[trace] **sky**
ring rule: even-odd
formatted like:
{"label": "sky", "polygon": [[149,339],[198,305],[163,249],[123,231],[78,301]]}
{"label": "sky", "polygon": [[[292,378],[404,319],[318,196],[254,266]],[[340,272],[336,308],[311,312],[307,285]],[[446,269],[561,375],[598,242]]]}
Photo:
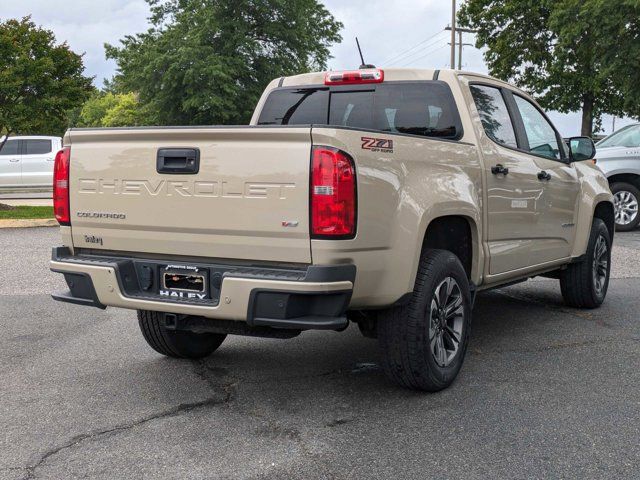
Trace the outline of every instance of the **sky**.
{"label": "sky", "polygon": [[[451,23],[451,2],[443,0],[324,0],[324,4],[333,15],[344,24],[342,43],[334,46],[331,51],[334,58],[330,60],[329,67],[334,70],[356,68],[360,63],[354,37],[359,38],[366,61],[382,67],[450,68],[450,33],[442,30]],[[117,44],[124,36],[144,32],[148,27],[149,8],[145,0],[0,0],[0,19],[15,18],[31,15],[35,23],[53,31],[58,42],[66,41],[73,50],[84,54],[86,74],[95,77],[94,84],[99,87],[115,73],[116,63],[105,59],[104,43]],[[550,117],[563,136],[580,135],[580,113],[564,114],[549,112]],[[473,46],[464,46],[462,69],[487,74],[482,52]],[[604,133],[608,134],[612,132],[613,117],[605,116],[603,120]],[[633,122],[629,119],[616,119],[616,129]],[[464,34],[464,43],[474,44],[473,34]]]}

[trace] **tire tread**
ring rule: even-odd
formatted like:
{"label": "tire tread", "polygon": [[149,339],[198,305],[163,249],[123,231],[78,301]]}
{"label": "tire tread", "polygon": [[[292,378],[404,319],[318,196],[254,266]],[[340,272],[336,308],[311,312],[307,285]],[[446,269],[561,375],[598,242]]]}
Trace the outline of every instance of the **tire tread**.
{"label": "tire tread", "polygon": [[592,276],[590,259],[598,234],[604,231],[607,235],[609,250],[611,247],[610,237],[605,222],[599,218],[594,218],[591,230],[586,254],[584,260],[570,265],[561,273],[560,280],[561,293],[566,304],[569,306],[577,308],[596,308],[600,306],[602,301],[597,298],[592,286]]}
{"label": "tire tread", "polygon": [[[382,364],[385,374],[394,382],[406,388],[428,391],[439,391],[448,386],[454,378],[443,381],[436,376],[436,372],[426,367],[424,357],[424,349],[428,339],[428,328],[425,328],[425,315],[420,306],[428,295],[427,302],[433,293],[425,291],[426,286],[442,267],[457,269],[466,282],[466,275],[458,259],[450,251],[426,249],[421,256],[412,297],[408,304],[380,312],[378,327],[378,339],[383,353]],[[471,316],[468,293],[468,282],[461,286],[467,305],[467,316]],[[469,322],[466,327],[460,354],[464,358],[469,331]]]}
{"label": "tire tread", "polygon": [[[223,334],[198,334],[187,332],[178,332],[168,331],[164,326],[164,314],[159,312],[139,310],[137,313],[139,326],[142,334],[149,346],[159,353],[168,357],[175,358],[199,358],[206,357],[218,348],[227,336]],[[197,349],[192,348],[189,341],[190,338],[198,338],[199,344]],[[193,337],[196,335],[201,335],[198,337]],[[205,343],[201,342],[204,338]],[[208,337],[201,337],[205,335]]]}

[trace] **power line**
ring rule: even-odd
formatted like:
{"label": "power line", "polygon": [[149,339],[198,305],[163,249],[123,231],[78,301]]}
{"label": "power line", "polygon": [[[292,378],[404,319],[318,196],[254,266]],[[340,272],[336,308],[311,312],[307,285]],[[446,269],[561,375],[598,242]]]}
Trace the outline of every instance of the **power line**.
{"label": "power line", "polygon": [[448,43],[444,43],[446,44],[441,45],[436,48],[429,51],[415,58],[407,63],[402,66],[406,67],[411,65],[439,51],[448,46]]}
{"label": "power line", "polygon": [[395,62],[398,58],[403,56],[404,54],[413,50],[423,44],[430,41],[431,40],[441,33],[442,33],[442,30],[437,32],[428,38],[424,40],[404,51],[400,53],[393,56],[381,64],[385,65],[389,63],[390,62]]}
{"label": "power line", "polygon": [[397,63],[397,61],[407,53],[412,51],[418,47],[430,41],[443,32],[445,30],[440,30],[433,35],[426,39],[418,43],[406,50],[400,53],[393,56],[381,64],[382,65],[386,66],[391,63]]}
{"label": "power line", "polygon": [[448,44],[444,43],[446,44],[441,45],[435,44],[430,46],[436,48],[424,49],[427,51],[423,51],[415,52],[418,56],[413,55],[413,58],[409,57],[404,59],[404,63],[400,66],[403,67],[408,66],[425,57],[441,49]]}
{"label": "power line", "polygon": [[421,48],[417,50],[408,53],[397,59],[389,64],[389,66],[397,65],[399,63],[408,61],[412,56],[418,55],[422,53],[426,50],[440,43],[443,39],[442,36],[435,38],[430,42],[426,44]]}
{"label": "power line", "polygon": [[442,41],[442,35],[445,31],[441,31],[436,34],[430,37],[428,40],[416,45],[412,48],[407,50],[402,54],[397,56],[394,60],[390,61],[387,65],[391,66],[399,63],[405,61],[412,56],[421,52],[431,47],[441,41]]}
{"label": "power line", "polygon": [[446,43],[432,50],[427,52],[403,65],[401,66],[405,67],[410,65],[444,48],[448,46],[448,43]]}
{"label": "power line", "polygon": [[427,50],[440,43],[443,39],[442,37],[434,39],[430,42],[422,47],[422,48],[409,53],[388,64],[390,66],[397,65],[402,62],[405,62],[411,59],[413,56],[422,54],[426,50]]}

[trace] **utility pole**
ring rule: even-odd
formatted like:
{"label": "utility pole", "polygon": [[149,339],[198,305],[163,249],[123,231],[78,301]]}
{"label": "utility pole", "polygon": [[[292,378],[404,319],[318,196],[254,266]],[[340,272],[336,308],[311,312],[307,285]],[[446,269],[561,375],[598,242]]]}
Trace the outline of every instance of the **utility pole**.
{"label": "utility pole", "polygon": [[451,54],[450,61],[451,69],[455,69],[455,48],[456,40],[455,36],[456,30],[456,0],[452,0],[452,11],[451,28],[450,26],[451,34]]}
{"label": "utility pole", "polygon": [[[452,58],[452,68],[454,68],[453,65],[455,65],[455,47],[457,43],[459,47],[458,64],[458,70],[462,70],[462,56],[463,46],[474,46],[473,44],[463,43],[462,36],[463,33],[477,33],[477,30],[470,29],[464,28],[453,28],[448,26],[444,29],[452,32],[452,36],[453,40],[451,44]],[[455,34],[457,32],[459,37],[459,41],[460,42],[456,43],[455,38]]]}
{"label": "utility pole", "polygon": [[462,69],[462,58],[463,46],[462,33],[464,33],[460,30],[458,30],[458,36],[459,44],[458,42],[459,47],[458,58],[458,66],[457,68],[460,72]]}

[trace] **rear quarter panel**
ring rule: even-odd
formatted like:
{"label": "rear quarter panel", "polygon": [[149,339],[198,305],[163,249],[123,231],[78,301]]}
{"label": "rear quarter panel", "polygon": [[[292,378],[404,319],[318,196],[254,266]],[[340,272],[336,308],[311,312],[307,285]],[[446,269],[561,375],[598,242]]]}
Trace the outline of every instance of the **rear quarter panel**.
{"label": "rear quarter panel", "polygon": [[[479,282],[484,258],[481,247],[482,171],[475,145],[466,143],[442,141],[412,136],[405,136],[326,127],[314,128],[312,132],[313,145],[324,145],[338,148],[350,154],[355,159],[358,190],[358,215],[357,236],[352,240],[335,241],[327,240],[312,240],[312,257],[315,264],[354,263],[358,268],[351,308],[389,306],[413,289],[423,240],[428,225],[435,218],[448,215],[461,215],[467,217],[472,227],[474,257],[472,281]],[[374,151],[363,148],[365,137],[393,140],[393,151]]]}

